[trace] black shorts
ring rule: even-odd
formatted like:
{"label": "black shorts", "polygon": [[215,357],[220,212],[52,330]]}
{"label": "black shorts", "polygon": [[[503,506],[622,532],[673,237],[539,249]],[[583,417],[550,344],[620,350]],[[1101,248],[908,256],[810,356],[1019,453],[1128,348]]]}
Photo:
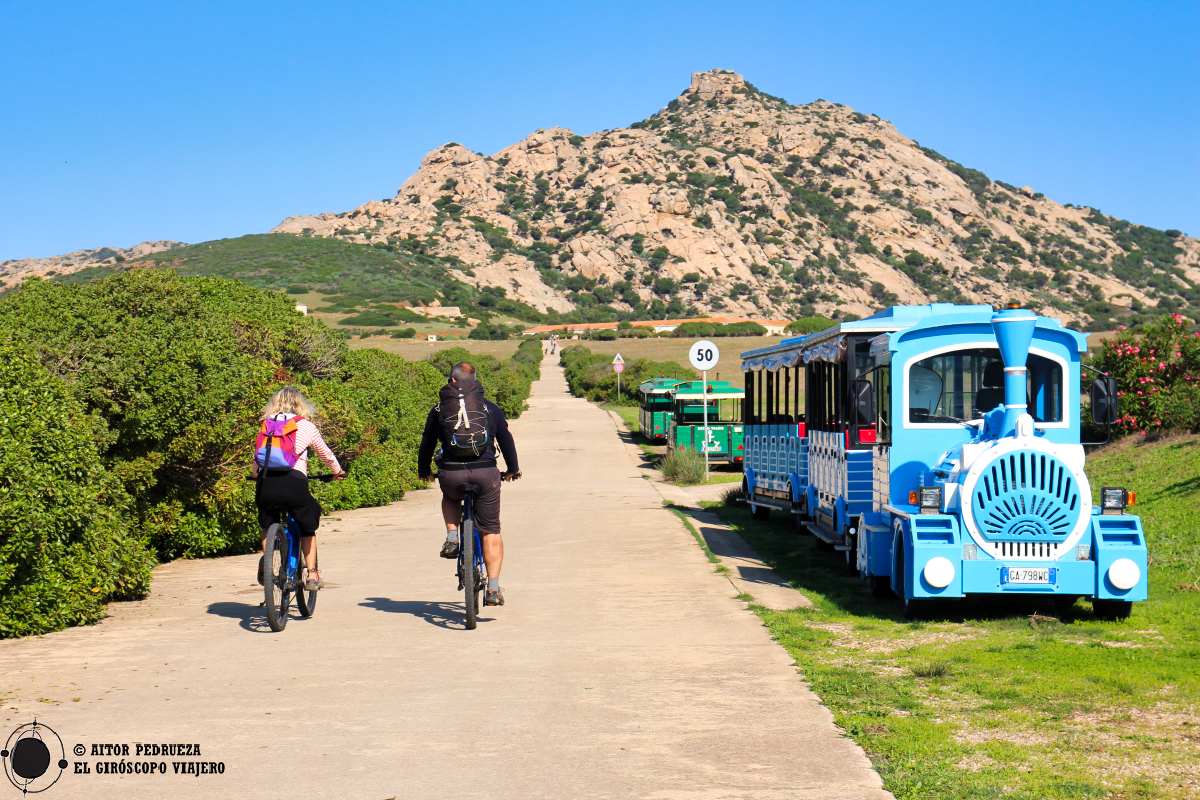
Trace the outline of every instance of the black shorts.
{"label": "black shorts", "polygon": [[461,502],[469,489],[475,493],[473,512],[476,528],[482,533],[501,533],[500,515],[501,477],[497,466],[483,468],[447,469],[443,468],[438,471],[439,485],[445,498]]}
{"label": "black shorts", "polygon": [[315,535],[318,527],[322,509],[309,490],[307,476],[295,469],[283,474],[268,474],[263,477],[256,501],[259,513],[260,526],[264,529],[278,520],[279,511],[289,512],[296,521],[303,536]]}

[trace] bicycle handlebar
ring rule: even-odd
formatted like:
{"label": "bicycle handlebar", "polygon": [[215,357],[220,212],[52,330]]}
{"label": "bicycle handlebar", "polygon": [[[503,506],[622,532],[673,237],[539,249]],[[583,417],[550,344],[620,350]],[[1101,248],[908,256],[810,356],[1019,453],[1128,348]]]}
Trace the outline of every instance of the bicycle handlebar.
{"label": "bicycle handlebar", "polygon": [[[335,475],[332,472],[318,475],[307,476],[309,480],[313,480],[327,483],[331,482],[335,479]],[[256,481],[258,476],[251,475],[246,475],[243,480],[250,481]],[[348,466],[344,468],[343,475],[348,475],[349,468]]]}

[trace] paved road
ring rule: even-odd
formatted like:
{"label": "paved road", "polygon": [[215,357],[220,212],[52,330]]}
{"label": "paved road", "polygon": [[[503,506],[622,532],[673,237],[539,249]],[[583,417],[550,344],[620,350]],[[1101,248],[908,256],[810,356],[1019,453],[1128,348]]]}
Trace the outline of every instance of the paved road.
{"label": "paved road", "polygon": [[[113,606],[110,618],[98,626],[0,644],[0,711],[5,733],[36,717],[61,734],[68,753],[76,743],[199,742],[202,759],[224,762],[223,776],[65,775],[44,797],[226,798],[654,798],[658,800],[757,798],[887,798],[861,750],[840,735],[781,649],[732,593],[625,453],[606,413],[567,394],[560,369],[547,363],[526,414],[514,426],[527,479],[504,489],[504,519],[509,562],[503,575],[510,605],[487,613],[476,632],[463,631],[450,563],[436,558],[440,526],[434,492],[417,492],[393,506],[341,514],[322,528],[322,559],[330,582],[313,620],[293,620],[282,635],[267,632],[253,576],[257,556],[169,564],[157,570],[152,598]],[[0,800],[11,790],[0,782]]]}

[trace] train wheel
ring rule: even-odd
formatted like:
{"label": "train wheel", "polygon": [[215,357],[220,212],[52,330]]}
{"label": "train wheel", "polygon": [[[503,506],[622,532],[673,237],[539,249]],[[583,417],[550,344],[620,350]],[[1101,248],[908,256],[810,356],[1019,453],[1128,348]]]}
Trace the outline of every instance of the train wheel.
{"label": "train wheel", "polygon": [[1128,601],[1097,599],[1093,599],[1093,615],[1098,619],[1111,621],[1127,619],[1130,615],[1132,610],[1132,603]]}
{"label": "train wheel", "polygon": [[891,586],[889,576],[872,575],[868,577],[871,595],[878,599],[889,598],[894,596]]}

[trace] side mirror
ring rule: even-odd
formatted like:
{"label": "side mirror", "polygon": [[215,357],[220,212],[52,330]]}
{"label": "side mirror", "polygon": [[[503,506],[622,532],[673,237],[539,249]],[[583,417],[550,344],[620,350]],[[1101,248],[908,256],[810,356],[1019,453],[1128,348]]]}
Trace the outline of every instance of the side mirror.
{"label": "side mirror", "polygon": [[1098,425],[1111,425],[1116,422],[1118,415],[1118,407],[1117,386],[1115,378],[1108,376],[1099,376],[1091,385],[1090,394],[1091,416],[1094,423]]}
{"label": "side mirror", "polygon": [[855,424],[873,424],[876,420],[876,403],[874,385],[869,381],[861,379],[852,381],[851,388],[856,417]]}

